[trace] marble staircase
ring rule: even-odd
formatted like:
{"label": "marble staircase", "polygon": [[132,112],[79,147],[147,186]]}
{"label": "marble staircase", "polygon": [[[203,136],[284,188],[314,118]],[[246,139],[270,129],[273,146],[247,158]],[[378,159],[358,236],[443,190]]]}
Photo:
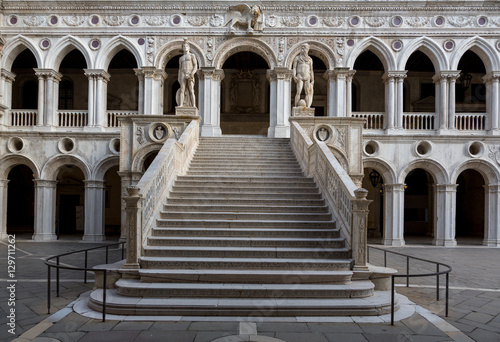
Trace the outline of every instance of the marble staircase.
{"label": "marble staircase", "polygon": [[[124,277],[115,283],[116,293],[112,293],[108,312],[119,313],[174,315],[278,316],[353,315],[375,315],[386,312],[389,307],[371,299],[381,295],[375,293],[373,283],[367,279],[353,281],[351,254],[337,228],[318,188],[313,179],[305,177],[290,147],[289,140],[239,136],[235,137],[202,138],[186,175],[178,178],[159,216],[140,258],[139,278]],[[133,308],[122,305],[118,297],[140,298]],[[89,302],[97,307],[100,294],[95,290]]]}

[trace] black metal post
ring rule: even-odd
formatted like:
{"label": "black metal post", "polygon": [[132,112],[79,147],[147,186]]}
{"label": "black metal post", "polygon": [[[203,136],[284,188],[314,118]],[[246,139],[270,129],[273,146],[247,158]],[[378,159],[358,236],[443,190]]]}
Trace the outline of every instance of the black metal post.
{"label": "black metal post", "polygon": [[445,297],[445,313],[446,317],[448,317],[449,301],[449,273],[450,272],[446,273],[446,287],[445,292],[446,290]]}
{"label": "black metal post", "polygon": [[[411,273],[409,272],[410,266],[410,260],[408,255],[406,258],[407,259],[407,263],[406,274],[408,275]],[[407,282],[406,286],[409,287],[409,283],[410,277],[406,277],[407,281]]]}
{"label": "black metal post", "polygon": [[391,276],[391,325],[394,325],[394,315],[395,297],[395,277],[393,276]]}
{"label": "black metal post", "polygon": [[108,264],[108,254],[109,246],[106,246],[105,251],[105,256],[106,262],[104,263]]}
{"label": "black metal post", "polygon": [[106,308],[106,292],[107,278],[107,274],[106,270],[103,270],[103,302],[102,307],[103,305],[102,318],[102,322],[105,322]]}
{"label": "black metal post", "polygon": [[388,251],[384,250],[384,267],[387,267],[387,252]]}
{"label": "black metal post", "polygon": [[85,270],[84,273],[84,283],[87,283],[87,262],[88,252],[89,251],[85,250],[84,265]]}
{"label": "black metal post", "polygon": [[125,259],[124,258],[124,242],[122,242],[121,245],[121,260]]}
{"label": "black metal post", "polygon": [[50,265],[46,265],[48,266],[47,281],[47,313],[50,314],[50,306],[51,300],[50,296],[51,288],[51,267]]}
{"label": "black metal post", "polygon": [[[59,297],[59,267],[56,267],[56,297]],[[59,255],[56,259],[56,265],[59,266]]]}
{"label": "black metal post", "polygon": [[367,246],[367,263],[371,262],[370,261],[370,246]]}
{"label": "black metal post", "polygon": [[437,296],[436,297],[437,299],[435,300],[439,301],[440,299],[440,295],[439,290],[440,292],[439,284],[439,280],[440,276],[439,273],[440,269],[439,266],[441,265],[437,264],[436,267],[437,268],[436,283]]}

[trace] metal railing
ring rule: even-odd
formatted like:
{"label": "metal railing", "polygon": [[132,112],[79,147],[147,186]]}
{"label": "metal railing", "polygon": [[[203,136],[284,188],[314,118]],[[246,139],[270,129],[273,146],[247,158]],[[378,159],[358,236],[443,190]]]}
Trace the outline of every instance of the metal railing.
{"label": "metal railing", "polygon": [[[446,264],[429,260],[411,256],[381,248],[375,247],[368,245],[367,254],[367,261],[370,262],[370,249],[381,251],[384,253],[384,267],[387,267],[387,253],[401,256],[406,258],[406,274],[391,274],[391,325],[394,325],[395,290],[395,278],[406,278],[406,287],[410,287],[410,278],[423,277],[436,277],[436,300],[440,301],[440,275],[445,275],[446,282],[445,289],[445,316],[448,317],[449,307],[449,274],[452,270],[451,266]],[[426,273],[410,274],[410,259],[433,264],[436,266],[436,272]],[[440,269],[441,266],[446,268],[446,270],[442,271]]]}
{"label": "metal railing", "polygon": [[[107,268],[103,269],[98,269],[88,268],[88,252],[94,250],[105,248],[105,264],[108,264],[109,256],[109,248],[115,246],[121,245],[121,260],[124,260],[125,242],[117,242],[119,243],[110,244],[103,246],[99,246],[82,250],[64,253],[46,258],[44,263],[48,266],[47,283],[47,313],[50,314],[51,300],[51,268],[56,268],[56,297],[59,297],[59,285],[60,281],[59,274],[59,269],[64,269],[76,271],[84,271],[84,283],[87,283],[87,272],[103,272],[103,300],[102,321],[105,322],[106,308],[106,298]],[[66,256],[78,253],[84,253],[84,267],[79,267],[60,265],[60,258]],[[55,258],[55,264],[51,263]]]}

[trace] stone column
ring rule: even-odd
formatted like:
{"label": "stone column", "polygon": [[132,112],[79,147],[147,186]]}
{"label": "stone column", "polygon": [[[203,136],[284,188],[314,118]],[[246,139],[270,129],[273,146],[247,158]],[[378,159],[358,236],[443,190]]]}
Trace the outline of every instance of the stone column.
{"label": "stone column", "polygon": [[85,202],[84,211],[85,215],[84,234],[82,240],[87,241],[99,242],[105,240],[104,225],[104,181],[100,180],[85,180]]}
{"label": "stone column", "polygon": [[405,71],[400,71],[395,74],[396,80],[396,97],[395,120],[395,124],[397,129],[403,129],[404,102],[404,80],[407,76],[407,70],[403,70]]}
{"label": "stone column", "polygon": [[404,237],[404,198],[405,184],[383,184],[384,192],[384,196],[385,200],[384,205],[384,233],[383,244],[393,246],[405,246]]}
{"label": "stone column", "polygon": [[50,241],[58,239],[55,233],[56,195],[56,189],[57,181],[52,180],[34,179],[35,187],[35,223],[33,240],[38,241]]}
{"label": "stone column", "polygon": [[[441,131],[447,131],[449,127],[454,127],[455,105],[455,96],[454,87],[452,90],[450,84],[452,81],[449,80],[453,79],[453,85],[460,72],[451,70],[452,71],[441,71],[433,76],[433,80],[436,85],[436,118],[439,122],[438,126]],[[453,101],[453,105],[451,109],[450,107],[451,101]],[[453,122],[449,122],[451,118],[453,118]],[[450,94],[453,90],[453,96]]]}
{"label": "stone column", "polygon": [[141,255],[142,241],[141,237],[142,223],[141,212],[143,199],[139,194],[139,188],[135,187],[127,187],[128,196],[124,197],[123,198],[126,203],[126,215],[127,233],[126,262],[123,267],[125,269],[136,269],[140,268],[139,259]]}
{"label": "stone column", "polygon": [[[347,92],[346,90],[347,86],[347,79],[353,75],[353,70],[351,70],[347,67],[339,67],[334,70],[328,72],[329,84],[329,96],[328,103],[329,103],[328,116],[345,117],[347,114],[346,106]],[[335,80],[335,85],[332,84],[332,80]]]}
{"label": "stone column", "polygon": [[[50,69],[34,69],[36,74],[39,79],[39,85],[41,77],[44,81],[44,93],[42,97],[43,101],[43,106],[42,104],[44,119],[44,126],[58,126],[57,114],[58,104],[58,85],[63,75],[54,70]],[[39,112],[41,103],[39,98]],[[40,88],[39,93],[40,95]]]}
{"label": "stone column", "polygon": [[387,123],[384,125],[386,130],[395,130],[395,117],[396,113],[395,110],[396,92],[395,88],[396,80],[395,76],[390,72],[386,72],[382,77],[384,81],[385,87],[385,115]]}
{"label": "stone column", "polygon": [[8,188],[8,184],[9,180],[7,179],[1,179],[0,182],[0,211],[1,209],[0,218],[0,239],[6,239],[8,235],[7,232],[7,204]]}
{"label": "stone column", "polygon": [[456,190],[458,186],[457,184],[437,184],[435,187],[436,208],[434,225],[435,229],[434,235],[433,244],[440,246],[444,246],[451,247],[456,246],[455,234],[456,228]]}
{"label": "stone column", "polygon": [[144,66],[139,69],[134,69],[139,80],[139,113],[143,114],[154,115],[162,114],[160,112],[162,95],[161,90],[161,83],[164,81],[166,74],[163,70],[148,66]]}
{"label": "stone column", "polygon": [[456,81],[460,75],[460,71],[449,71],[447,75],[448,83],[448,100],[449,98],[448,107],[448,130],[455,130],[455,125],[456,91]]}
{"label": "stone column", "polygon": [[[15,74],[5,69],[1,69],[0,76],[0,104],[10,109],[12,108],[12,86],[16,76]],[[3,123],[6,125],[10,125],[9,118],[8,116],[5,116]]]}
{"label": "stone column", "polygon": [[349,70],[349,71],[346,76],[346,116],[351,118],[352,114],[352,83],[353,77],[356,71],[354,70]]}
{"label": "stone column", "polygon": [[107,115],[106,111],[107,101],[107,82],[109,82],[110,74],[102,69],[84,69],[85,73],[89,80],[88,109],[88,126],[93,127],[98,126],[103,127],[107,127]]}
{"label": "stone column", "polygon": [[213,67],[201,67],[199,73],[199,107],[202,118],[201,136],[215,137],[223,135],[220,128],[220,106],[221,82],[224,77],[224,71],[221,69],[216,69]]}
{"label": "stone column", "polygon": [[294,71],[284,67],[275,67],[275,70],[267,70],[267,77],[270,83],[270,126],[268,130],[268,137],[277,138],[286,138],[290,136],[290,127],[288,119],[291,112],[291,79]]}
{"label": "stone column", "polygon": [[94,74],[88,69],[84,69],[84,75],[87,76],[88,80],[88,126],[90,127],[94,127],[96,123],[96,105],[95,98],[96,84],[96,80]]}
{"label": "stone column", "polygon": [[354,265],[353,270],[358,271],[368,271],[367,260],[367,233],[368,217],[369,211],[368,206],[373,201],[367,200],[368,190],[360,188],[354,191],[356,199],[352,201],[352,257],[354,261]]}
{"label": "stone column", "polygon": [[139,172],[123,171],[118,172],[121,179],[121,222],[121,228],[120,237],[119,241],[126,241],[127,235],[127,226],[126,222],[127,218],[126,213],[126,203],[124,199],[128,194],[126,189],[131,186],[135,186],[139,181],[143,174]]}
{"label": "stone column", "polygon": [[489,122],[488,129],[490,134],[500,134],[500,121],[499,117],[500,107],[500,88],[499,84],[500,76],[500,71],[495,71],[488,74],[483,77],[484,82],[486,85],[486,110],[488,117],[487,121]]}
{"label": "stone column", "polygon": [[488,185],[484,186],[485,190],[485,231],[484,236],[483,245],[491,247],[500,247],[500,184],[493,185]]}

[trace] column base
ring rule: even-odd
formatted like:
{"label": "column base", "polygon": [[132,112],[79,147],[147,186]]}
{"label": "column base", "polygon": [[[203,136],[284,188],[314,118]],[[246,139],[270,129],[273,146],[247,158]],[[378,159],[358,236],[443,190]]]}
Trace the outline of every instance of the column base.
{"label": "column base", "polygon": [[432,244],[438,246],[450,247],[454,247],[457,246],[457,243],[455,239],[433,239]]}
{"label": "column base", "polygon": [[405,241],[402,239],[384,239],[383,241],[383,245],[390,246],[405,246]]}
{"label": "column base", "polygon": [[487,133],[487,135],[492,136],[500,136],[500,129],[491,129],[493,130],[489,130]]}
{"label": "column base", "polygon": [[268,137],[271,138],[289,138],[290,136],[290,126],[276,126],[272,127],[269,127],[268,132]]}
{"label": "column base", "polygon": [[13,234],[1,233],[0,236],[0,240],[4,240],[8,239],[9,235],[15,235]]}
{"label": "column base", "polygon": [[201,136],[204,137],[218,137],[222,136],[222,134],[220,126],[206,125],[202,125],[201,130]]}
{"label": "column base", "polygon": [[57,235],[53,234],[35,234],[32,236],[32,240],[40,242],[41,241],[56,241],[57,239]]}
{"label": "column base", "polygon": [[483,246],[492,247],[500,247],[500,240],[484,240],[483,242]]}
{"label": "column base", "polygon": [[85,235],[82,237],[82,241],[91,242],[102,242],[106,240],[106,239],[105,235]]}

